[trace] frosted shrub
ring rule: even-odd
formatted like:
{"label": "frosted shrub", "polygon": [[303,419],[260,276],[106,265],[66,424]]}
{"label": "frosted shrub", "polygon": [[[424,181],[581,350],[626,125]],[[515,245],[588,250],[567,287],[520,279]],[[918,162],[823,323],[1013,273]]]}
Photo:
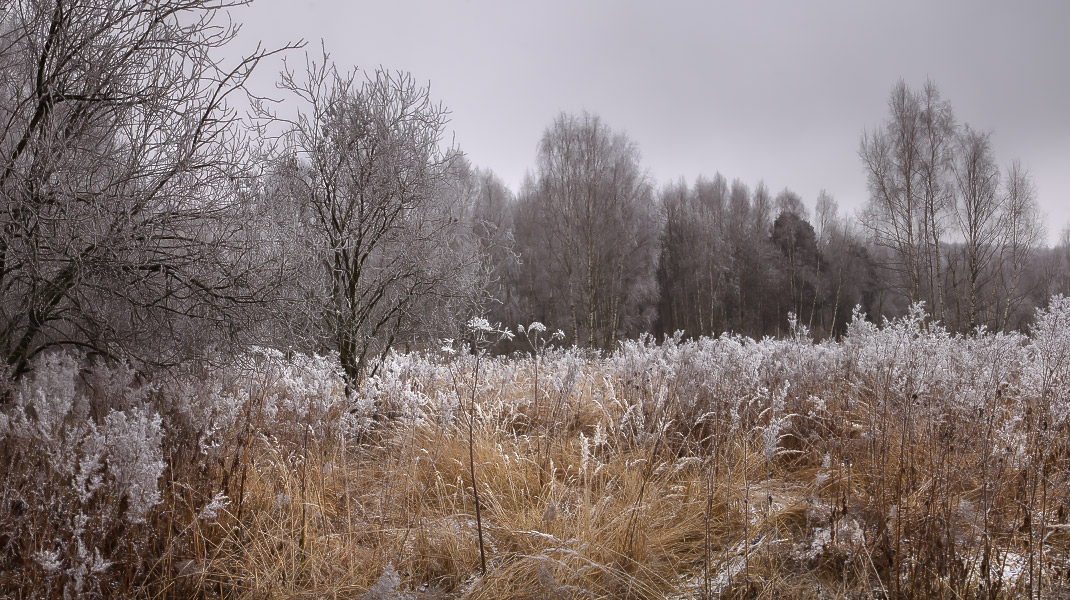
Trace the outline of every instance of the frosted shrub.
{"label": "frosted shrub", "polygon": [[160,398],[173,443],[211,460],[233,452],[256,436],[293,448],[308,441],[309,435],[315,440],[338,439],[355,436],[370,425],[359,399],[350,399],[345,393],[341,366],[336,357],[295,353],[288,357],[276,349],[254,348],[228,365],[204,369],[189,366],[168,377]]}
{"label": "frosted shrub", "polygon": [[773,392],[770,396],[770,405],[765,410],[767,421],[766,425],[761,429],[763,451],[767,464],[773,460],[778,452],[778,447],[783,437],[782,433],[790,424],[793,414],[787,413],[785,400],[790,384],[786,380],[781,388]]}
{"label": "frosted shrub", "polygon": [[[926,322],[926,315],[923,303],[915,303],[904,317],[885,322],[881,328],[864,321],[861,312],[856,309],[843,342],[848,368],[852,375],[852,385],[879,404],[888,403],[895,407],[920,401],[924,405],[932,405],[934,401],[945,398],[953,387],[946,359],[950,356],[958,338],[954,338],[939,324]],[[943,405],[932,407],[938,411],[945,409]]]}
{"label": "frosted shrub", "polygon": [[113,411],[106,416],[100,430],[107,453],[107,470],[113,476],[119,495],[128,501],[128,518],[135,523],[144,522],[147,511],[161,501],[157,481],[165,467],[162,457],[161,441],[161,420],[159,415],[140,408],[134,408],[127,412]]}
{"label": "frosted shrub", "polygon": [[1038,310],[1035,325],[1031,328],[1030,337],[1032,342],[1028,350],[1031,368],[1024,370],[1024,383],[1031,394],[1049,401],[1053,425],[1066,424],[1070,413],[1070,344],[1070,298],[1060,295],[1053,298],[1047,308]]}
{"label": "frosted shrub", "polygon": [[[124,411],[110,409],[99,424],[89,418],[89,406],[93,401],[86,392],[78,391],[79,370],[77,360],[66,354],[45,356],[36,363],[32,376],[23,380],[18,387],[13,408],[2,431],[5,443],[20,443],[47,456],[49,474],[71,480],[65,483],[85,503],[106,481],[115,488],[110,495],[126,503],[125,518],[131,523],[143,523],[146,512],[160,500],[157,482],[164,468],[161,446],[161,421],[159,415],[136,406]],[[113,371],[118,381],[111,381],[105,391],[115,394],[114,401],[125,403],[145,397],[145,390],[131,387],[132,372],[127,369]],[[97,370],[97,381],[102,373]]]}
{"label": "frosted shrub", "polygon": [[[0,428],[0,531],[10,535],[12,547],[0,555],[0,572],[10,573],[22,556],[30,560],[29,567],[18,570],[24,581],[48,582],[41,595],[71,595],[100,593],[112,572],[111,565],[123,559],[130,563],[140,538],[147,533],[142,527],[150,510],[161,501],[159,479],[163,472],[161,419],[158,414],[141,404],[152,390],[137,383],[129,367],[91,367],[83,381],[77,358],[67,354],[50,354],[37,359],[32,374],[14,385],[13,403],[7,407]],[[127,406],[123,411],[110,406]]]}
{"label": "frosted shrub", "polygon": [[167,378],[160,397],[160,406],[166,417],[166,426],[170,431],[171,445],[184,446],[187,451],[206,457],[218,457],[227,436],[234,434],[241,410],[249,399],[248,391],[243,389],[235,390],[231,384],[233,378],[220,369],[197,374],[187,369],[181,369],[172,377]]}
{"label": "frosted shrub", "polygon": [[236,361],[235,384],[248,395],[248,399],[255,407],[255,427],[263,434],[285,440],[303,439],[307,432],[317,439],[331,439],[351,434],[355,421],[349,418],[350,399],[346,398],[342,367],[336,356],[307,355],[295,353],[287,357],[277,350],[266,348],[254,348],[245,356]]}
{"label": "frosted shrub", "polygon": [[448,372],[421,353],[401,354],[391,351],[385,358],[376,375],[366,379],[361,386],[359,396],[360,408],[359,413],[370,417],[374,414],[383,414],[388,417],[420,420],[432,410],[434,391],[448,380]]}
{"label": "frosted shrub", "polygon": [[76,359],[66,354],[44,355],[36,364],[33,376],[22,381],[15,395],[15,412],[11,415],[12,433],[47,443],[61,443],[67,418],[79,416],[71,412],[82,413],[83,418],[89,411],[82,401],[76,412],[75,383],[79,368]]}

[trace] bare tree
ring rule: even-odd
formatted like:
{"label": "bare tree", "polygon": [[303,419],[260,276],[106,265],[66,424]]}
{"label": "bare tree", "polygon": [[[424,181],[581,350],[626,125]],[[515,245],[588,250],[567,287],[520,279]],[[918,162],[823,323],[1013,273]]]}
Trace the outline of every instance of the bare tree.
{"label": "bare tree", "polygon": [[357,84],[354,73],[340,75],[325,56],[320,64],[307,60],[306,71],[300,78],[287,69],[279,86],[295,95],[301,104],[297,118],[289,121],[276,171],[282,184],[276,192],[293,205],[301,224],[294,248],[306,252],[315,268],[299,275],[307,314],[307,333],[315,346],[338,351],[349,386],[377,370],[379,362],[401,335],[419,338],[446,317],[441,307],[469,301],[478,278],[478,244],[463,220],[465,194],[456,187],[458,152],[442,146],[448,111],[431,100],[428,88],[417,85],[411,75],[378,70]]}
{"label": "bare tree", "polygon": [[927,81],[918,97],[921,141],[920,147],[919,176],[921,186],[923,247],[923,274],[927,277],[924,283],[933,314],[942,320],[946,317],[942,294],[943,284],[941,243],[955,205],[955,186],[952,172],[954,160],[957,129],[953,112],[949,102],[942,100],[939,90],[932,81]]}
{"label": "bare tree", "polygon": [[837,224],[838,218],[838,203],[827,190],[821,189],[815,202],[815,217],[813,225],[819,244],[823,249],[827,248],[832,237],[838,228]]}
{"label": "bare tree", "polygon": [[877,245],[888,249],[893,260],[883,265],[895,275],[901,295],[911,302],[927,299],[930,309],[939,311],[939,245],[950,203],[949,186],[950,147],[954,139],[954,118],[949,104],[941,99],[936,86],[929,81],[921,93],[913,92],[900,80],[893,89],[889,101],[889,117],[883,126],[875,131],[863,133],[860,154],[866,169],[870,197],[862,216],[862,222]]}
{"label": "bare tree", "polygon": [[[1045,237],[1044,221],[1038,206],[1036,189],[1027,170],[1016,160],[1007,169],[1004,181],[1002,222],[1003,226],[999,258],[1002,302],[1004,307],[998,325],[1002,330],[1008,327],[1012,313],[1017,310],[1023,299],[1020,287],[1023,275],[1036,255]],[[1067,236],[1065,231],[1062,237],[1065,243]]]}
{"label": "bare tree", "polygon": [[17,374],[26,371],[33,357],[54,347],[79,348],[94,353],[166,364],[206,345],[236,340],[241,327],[240,309],[258,302],[256,266],[248,261],[242,244],[240,191],[245,174],[242,142],[228,98],[241,88],[264,50],[225,66],[214,54],[234,37],[237,29],[219,14],[236,3],[213,0],[21,0],[6,3],[0,13],[0,234],[0,359]]}
{"label": "bare tree", "polygon": [[636,145],[624,135],[612,131],[595,116],[584,112],[582,116],[559,115],[544,134],[539,146],[537,172],[521,193],[519,211],[529,225],[517,230],[525,234],[519,246],[526,265],[533,263],[528,257],[545,254],[548,280],[532,281],[531,286],[552,286],[560,292],[553,300],[563,307],[556,312],[575,343],[610,349],[618,338],[643,331],[653,319],[653,301],[656,293],[655,272],[657,257],[657,222],[651,185],[641,167]]}
{"label": "bare tree", "polygon": [[723,304],[730,260],[719,212],[712,211],[710,204],[700,200],[699,187],[706,189],[705,180],[700,180],[690,190],[683,180],[663,188],[659,195],[662,214],[661,248],[658,269],[660,296],[659,300],[658,329],[663,335],[681,330],[692,336],[715,334],[724,317]]}
{"label": "bare tree", "polygon": [[774,201],[777,216],[787,213],[791,213],[801,220],[806,221],[808,217],[808,212],[802,199],[797,193],[785,187],[776,197]]}
{"label": "bare tree", "polygon": [[884,259],[884,265],[894,276],[902,299],[927,301],[933,314],[945,321],[952,317],[956,328],[965,332],[981,325],[1001,329],[1007,327],[1023,296],[1019,286],[1043,234],[1031,181],[1017,162],[1008,169],[1005,185],[1001,189],[1001,175],[991,147],[990,134],[957,125],[950,104],[942,99],[935,85],[929,81],[920,92],[911,91],[901,80],[893,89],[889,103],[890,117],[881,129],[863,135],[860,154],[867,171],[870,197],[861,220]]}
{"label": "bare tree", "polygon": [[775,218],[773,200],[764,181],[759,181],[753,193],[752,206],[752,213],[754,224],[753,232],[756,239],[760,239],[768,237],[770,228]]}
{"label": "bare tree", "polygon": [[690,332],[699,335],[712,335],[732,328],[731,304],[735,303],[739,297],[738,254],[732,250],[738,243],[739,237],[734,240],[729,225],[728,199],[729,195],[727,179],[718,171],[710,180],[700,176],[693,185],[694,218],[698,230],[694,234],[695,246],[678,246],[673,250],[681,256],[690,256],[695,266],[680,272],[682,278],[695,277],[701,283],[696,291],[696,300],[705,310],[705,319],[700,311],[700,327]]}
{"label": "bare tree", "polygon": [[470,174],[472,199],[469,220],[480,246],[481,258],[485,261],[483,269],[486,282],[486,297],[487,313],[496,323],[518,323],[532,316],[521,309],[522,296],[519,292],[521,264],[516,245],[514,220],[515,216],[515,198],[512,192],[497,175],[487,169],[472,168]]}
{"label": "bare tree", "polygon": [[979,325],[984,293],[993,276],[992,267],[1000,246],[1002,199],[999,194],[1000,173],[992,154],[989,134],[975,131],[966,126],[959,140],[959,150],[955,168],[956,182],[960,201],[957,216],[958,229],[963,241],[958,261],[952,261],[958,276],[954,278],[953,285],[958,288],[957,319],[959,329],[969,331]]}

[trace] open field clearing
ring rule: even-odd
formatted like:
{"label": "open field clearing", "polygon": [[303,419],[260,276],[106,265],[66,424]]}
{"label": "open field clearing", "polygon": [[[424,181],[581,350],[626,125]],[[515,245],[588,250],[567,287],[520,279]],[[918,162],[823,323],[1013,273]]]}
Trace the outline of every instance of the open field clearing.
{"label": "open field clearing", "polygon": [[392,598],[1063,597],[1070,592],[1070,301],[1056,299],[1030,333],[956,337],[923,322],[920,311],[880,328],[857,318],[842,341],[813,344],[801,328],[788,340],[738,338],[625,342],[612,356],[552,347],[538,323],[524,332],[538,351],[504,358],[446,348],[433,352],[392,355],[352,398],[346,398],[337,362],[260,350],[224,367],[201,367],[146,383],[129,370],[90,365],[61,354],[42,360],[32,376],[10,386],[0,423],[0,588],[5,594],[257,598]]}

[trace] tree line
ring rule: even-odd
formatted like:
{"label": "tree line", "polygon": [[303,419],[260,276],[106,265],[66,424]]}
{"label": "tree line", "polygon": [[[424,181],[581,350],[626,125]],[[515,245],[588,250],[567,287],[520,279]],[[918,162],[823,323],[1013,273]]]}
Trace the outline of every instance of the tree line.
{"label": "tree line", "polygon": [[[390,347],[420,348],[442,337],[463,335],[463,324],[475,315],[508,324],[538,321],[563,332],[566,342],[607,351],[643,333],[782,335],[798,324],[820,337],[841,334],[856,305],[874,320],[903,313],[911,302],[924,301],[931,314],[956,330],[1020,328],[1051,294],[1069,290],[1070,238],[1053,250],[1046,248],[1033,183],[1020,163],[997,167],[989,133],[959,124],[932,82],[917,92],[901,82],[892,89],[886,122],[862,135],[859,154],[869,182],[870,200],[857,220],[840,214],[834,197],[822,191],[811,215],[799,194],[716,175],[657,186],[647,174],[636,143],[592,114],[561,114],[550,123],[535,149],[535,167],[515,194],[493,172],[471,165],[459,148],[447,142],[448,110],[406,72],[341,70],[322,54],[280,74],[278,99],[246,95],[249,75],[265,57],[294,49],[258,50],[239,61],[220,58],[237,33],[224,11],[236,3],[201,0],[16,0],[0,11],[0,307],[0,359],[11,377],[27,373],[38,356],[60,348],[161,368],[194,358],[213,361],[254,343],[302,352],[336,352],[351,384],[373,373]],[[238,96],[252,101],[248,118],[235,109]]]}

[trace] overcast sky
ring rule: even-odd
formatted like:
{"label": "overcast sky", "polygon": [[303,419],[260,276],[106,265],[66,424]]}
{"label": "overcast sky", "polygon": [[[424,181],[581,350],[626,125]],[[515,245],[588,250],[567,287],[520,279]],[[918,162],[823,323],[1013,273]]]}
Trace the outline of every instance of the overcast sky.
{"label": "overcast sky", "polygon": [[[787,187],[801,194],[810,209],[820,189],[827,189],[848,213],[864,204],[867,194],[858,150],[860,135],[886,119],[888,93],[901,77],[913,89],[932,79],[952,105],[958,121],[993,133],[993,146],[1001,165],[1018,157],[1033,175],[1053,241],[1070,217],[1070,2],[916,1],[863,2],[855,0],[812,2],[791,1],[709,2],[431,0],[425,1],[255,0],[251,6],[231,10],[233,19],[244,24],[236,49],[251,49],[261,39],[270,47],[304,38],[309,52],[319,53],[321,40],[339,68],[408,70],[450,109],[457,143],[477,166],[493,169],[515,192],[535,160],[535,147],[545,128],[559,112],[591,111],[638,143],[644,164],[658,185],[683,177],[690,183],[700,174],[739,178],[752,187],[762,178],[773,193]],[[254,85],[269,88],[281,67],[281,63],[263,64]],[[304,63],[301,51],[289,54],[291,63]]]}

